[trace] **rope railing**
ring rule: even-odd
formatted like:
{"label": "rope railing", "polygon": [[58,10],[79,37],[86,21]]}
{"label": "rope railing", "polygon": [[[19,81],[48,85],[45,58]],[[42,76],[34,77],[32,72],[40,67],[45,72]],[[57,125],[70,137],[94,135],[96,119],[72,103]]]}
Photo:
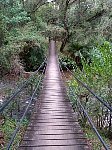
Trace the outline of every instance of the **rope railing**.
{"label": "rope railing", "polygon": [[25,81],[24,81],[20,87],[8,98],[7,99],[5,103],[0,107],[0,115],[4,110],[16,96],[20,93],[27,84],[31,81],[32,77],[34,77],[34,75],[36,75],[42,67],[46,61],[46,58],[44,61],[37,70],[38,71],[36,71]]}
{"label": "rope railing", "polygon": [[29,102],[21,118],[16,127],[16,128],[12,134],[11,139],[6,148],[6,150],[10,150],[11,147],[14,141],[17,134],[18,133],[22,123],[25,117],[26,116],[29,109],[31,105],[36,93],[39,86],[42,80],[42,78],[46,68],[46,67],[45,65],[41,75],[40,76],[39,80],[36,84],[36,86],[33,92]]}
{"label": "rope railing", "polygon": [[[81,103],[79,99],[77,101],[81,108],[84,113],[84,114],[88,120],[89,123],[96,134],[98,138],[103,145],[106,150],[110,150],[109,146],[107,145],[99,133],[91,119],[89,115],[88,114],[88,113],[85,109],[83,105]],[[67,80],[67,79],[61,66],[60,64],[60,69],[65,79]],[[73,89],[70,87],[69,88],[71,93],[72,91],[72,95],[74,98],[75,95]],[[69,96],[69,95],[68,94],[68,96]]]}
{"label": "rope railing", "polygon": [[[89,85],[87,85],[77,78],[72,71],[71,72],[67,66],[66,68],[66,64],[65,66],[64,64],[65,68],[70,72],[68,73],[72,73],[71,74],[78,83],[79,83],[90,92],[93,96],[105,106],[111,111],[112,111],[112,107],[105,101],[92,91],[88,86]],[[61,64],[62,62],[60,58]]]}

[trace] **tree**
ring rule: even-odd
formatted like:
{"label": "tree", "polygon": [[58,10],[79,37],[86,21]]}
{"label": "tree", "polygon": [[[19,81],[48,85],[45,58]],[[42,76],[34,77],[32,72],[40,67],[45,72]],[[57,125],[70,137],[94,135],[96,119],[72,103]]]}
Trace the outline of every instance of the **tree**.
{"label": "tree", "polygon": [[0,48],[2,46],[4,39],[4,35],[3,24],[3,20],[1,16],[3,15],[0,13]]}
{"label": "tree", "polygon": [[5,22],[3,20],[4,15],[3,17],[3,11],[2,11],[4,7],[4,6],[2,2],[0,2],[0,48],[2,45],[4,40],[5,34],[5,30],[4,32],[5,28],[4,30]]}
{"label": "tree", "polygon": [[14,0],[6,1],[7,0],[1,2],[1,7],[2,5],[1,9],[3,20],[6,25],[7,29],[8,30],[12,28],[14,25],[14,27],[20,25],[27,23],[30,19],[31,18],[27,16],[27,13],[24,9],[20,0]]}
{"label": "tree", "polygon": [[27,11],[27,12],[31,13],[35,13],[41,6],[47,3],[47,0],[27,0],[24,2],[24,6]]}
{"label": "tree", "polygon": [[[74,39],[74,42],[79,42],[83,44],[87,44],[91,42],[93,39],[97,39],[101,34],[99,33],[105,34],[105,36],[107,39],[111,39],[111,35],[109,31],[111,31],[111,26],[112,24],[110,20],[112,20],[111,17],[112,9],[110,0],[106,1],[106,0],[101,1],[97,0],[93,1],[94,0],[73,0],[75,1],[67,0],[66,1],[60,0],[61,1],[56,0],[57,5],[59,5],[60,17],[60,21],[62,24],[62,25],[67,32],[67,34],[65,38],[62,43],[60,50],[63,51],[64,47],[65,47],[66,43],[72,39]],[[107,21],[106,30],[109,33],[104,33],[105,29],[105,25]]]}

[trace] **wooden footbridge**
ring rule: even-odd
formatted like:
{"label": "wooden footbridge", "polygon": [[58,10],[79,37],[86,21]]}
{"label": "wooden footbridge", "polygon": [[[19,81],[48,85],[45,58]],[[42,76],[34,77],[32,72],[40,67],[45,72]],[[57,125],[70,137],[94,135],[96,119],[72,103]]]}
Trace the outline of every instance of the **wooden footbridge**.
{"label": "wooden footbridge", "polygon": [[[49,54],[47,62],[47,66],[45,74],[43,81],[43,85],[37,101],[36,102],[33,110],[34,110],[31,116],[30,122],[25,133],[22,141],[17,149],[20,150],[90,150],[90,147],[88,146],[87,139],[86,139],[82,130],[78,122],[76,115],[73,110],[72,105],[67,95],[67,92],[61,75],[56,49],[56,45],[55,41],[51,41],[50,43]],[[32,95],[28,105],[14,132],[8,145],[6,149],[8,150],[11,149],[11,146],[23,120],[32,102],[34,96],[36,92],[36,90],[35,89]],[[97,131],[87,113],[84,109],[80,102],[79,103],[89,122],[93,129],[96,133],[105,148],[105,149],[109,150],[108,146],[106,145]],[[16,91],[2,107],[0,110],[0,112],[2,112],[17,94],[22,91],[22,88],[25,87],[28,81],[24,83],[20,89]],[[101,102],[107,107],[112,111],[112,108],[108,106],[105,102]],[[84,85],[91,92],[92,92],[84,83],[83,87]],[[100,98],[95,95],[96,99]]]}
{"label": "wooden footbridge", "polygon": [[68,98],[66,94],[66,90],[61,78],[60,71],[58,64],[58,61],[56,53],[55,42],[51,40],[50,47],[49,56],[47,66],[44,80],[43,84],[43,88],[41,92],[39,100],[35,106],[35,110],[32,116],[31,121],[28,127],[22,142],[20,146],[19,150],[79,150],[88,149],[87,142],[83,135],[83,133],[75,116],[72,107]]}

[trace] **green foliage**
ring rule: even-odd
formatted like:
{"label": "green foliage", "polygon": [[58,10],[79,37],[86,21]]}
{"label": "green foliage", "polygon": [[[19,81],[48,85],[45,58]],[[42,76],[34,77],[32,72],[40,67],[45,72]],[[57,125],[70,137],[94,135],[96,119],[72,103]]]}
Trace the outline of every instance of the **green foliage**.
{"label": "green foliage", "polygon": [[58,41],[62,41],[64,38],[66,34],[66,30],[65,32],[64,28],[58,26],[50,25],[49,25],[43,33],[46,37],[50,37],[50,38]]}
{"label": "green foliage", "polygon": [[[77,68],[75,71],[75,73],[76,77],[89,86],[94,92],[105,100],[111,107],[112,103],[111,96],[111,92],[112,78],[111,80],[112,74],[112,61],[111,63],[112,57],[112,46],[109,42],[105,41],[105,42],[101,44],[97,44],[96,47],[93,48],[91,55],[91,62],[89,65],[83,56],[82,57],[83,71],[81,71]],[[76,104],[77,99],[81,99],[80,100],[82,104],[86,109],[91,117],[96,126],[101,129],[105,132],[105,136],[109,136],[112,131],[112,129],[110,125],[111,123],[111,119],[110,121],[109,119],[107,124],[105,121],[107,114],[108,116],[111,114],[107,113],[107,109],[98,101],[84,88],[78,84],[76,84],[76,81],[72,81],[70,84],[73,88],[73,89],[76,94],[76,98],[72,101]],[[102,123],[103,121],[103,125]]]}
{"label": "green foliage", "polygon": [[25,27],[12,28],[10,31],[10,33],[8,33],[8,37],[6,38],[7,40],[12,42],[12,41],[16,42],[31,41],[38,41],[36,42],[41,43],[45,45],[46,43],[45,37],[43,37],[39,31],[38,32],[36,24],[32,21],[30,22],[25,25],[23,26]]}
{"label": "green foliage", "polygon": [[112,2],[111,4],[110,0],[102,0],[104,1],[94,0],[96,1],[91,0],[77,1],[79,2],[74,1],[74,2],[66,0],[65,1],[61,0],[56,0],[56,3],[59,7],[59,16],[58,25],[59,25],[61,21],[61,26],[62,26],[67,30],[69,42],[74,41],[74,43],[78,43],[78,44],[83,46],[87,45],[88,46],[92,46],[95,42],[96,41],[100,41],[100,37],[101,39],[102,37],[111,42],[112,40],[112,30],[111,32],[112,26],[112,21],[111,17],[112,11]]}
{"label": "green foliage", "polygon": [[10,53],[12,52],[5,50],[4,52],[4,49],[1,49],[0,54],[0,63],[2,67],[2,68],[0,69],[9,71],[10,69],[10,55],[11,57]]}
{"label": "green foliage", "polygon": [[112,75],[112,50],[111,52],[112,47],[110,43],[106,41],[107,42],[105,42],[101,45],[96,46],[98,47],[93,48],[93,50],[91,54],[92,56],[91,64],[89,66],[84,60],[83,63],[84,70],[85,72],[87,77],[91,79],[95,77],[96,75],[97,77],[95,78],[99,78],[103,80],[103,82],[107,83],[110,79],[110,78]]}
{"label": "green foliage", "polygon": [[74,57],[79,56],[80,58],[80,54],[81,55],[86,59],[84,60],[89,61],[91,57],[91,47],[90,46],[85,44],[86,45],[82,45],[76,42],[72,39],[69,43],[67,47],[68,47],[68,50],[67,50],[71,55],[73,59]]}
{"label": "green foliage", "polygon": [[33,71],[37,70],[37,69],[41,64],[44,60],[45,58],[45,51],[44,46],[40,44],[40,45],[33,42],[33,41],[29,41],[26,43],[29,43],[25,45],[22,52],[18,55],[20,55],[21,62],[23,63],[25,70],[26,71]]}
{"label": "green foliage", "polygon": [[[90,146],[92,149],[93,150],[99,150],[103,149],[103,147],[99,140],[97,138],[96,134],[89,128],[85,128],[84,131],[86,134],[85,134],[88,140],[88,142]],[[102,136],[105,142],[108,143],[109,147],[110,146],[110,142],[102,133]]]}
{"label": "green foliage", "polygon": [[36,21],[35,25],[36,25],[38,31],[41,31],[46,29],[47,28],[47,24],[44,22],[43,21],[41,17],[37,16],[36,17]]}
{"label": "green foliage", "polygon": [[40,17],[41,19],[42,17],[42,21],[47,23],[48,24],[55,24],[56,26],[57,22],[57,21],[59,17],[59,12],[55,7],[54,9],[54,5],[52,3],[50,4],[46,5],[48,4],[42,6],[36,13],[36,15]]}
{"label": "green foliage", "polygon": [[[110,43],[109,42],[105,42],[101,45],[97,45],[97,47],[94,47],[91,53],[91,62],[89,65],[87,62],[83,56],[82,55],[83,72],[82,72],[78,69],[77,68],[76,74],[80,79],[86,83],[93,89],[100,95],[104,98],[107,99],[108,92],[108,84],[111,84],[112,68],[112,50],[111,52],[112,47]],[[104,91],[105,88],[105,92]],[[105,93],[106,91],[107,93]]]}
{"label": "green foliage", "polygon": [[6,24],[8,29],[9,29],[16,26],[24,24],[31,20],[29,16],[28,18],[27,12],[23,9],[22,5],[19,0],[15,1],[14,0],[13,5],[10,5],[10,3],[7,3],[7,9],[3,8],[4,14],[3,13],[4,17],[4,21]]}
{"label": "green foliage", "polygon": [[[30,57],[29,62],[34,65],[33,66],[37,65],[36,66],[40,65],[44,58],[46,51],[48,47],[48,45],[45,38],[41,35],[39,31],[37,31],[37,27],[36,26],[33,22],[28,22],[24,27],[12,28],[8,34],[7,33],[7,38],[4,39],[9,43],[0,48],[0,63],[2,68],[0,68],[6,72],[9,72],[12,68],[13,60],[15,55],[17,55],[17,57],[22,50],[24,46],[26,41],[31,41],[35,43],[37,43],[38,50],[35,50],[30,53],[32,53]],[[34,49],[37,47],[35,46],[33,47],[35,47]]]}
{"label": "green foliage", "polygon": [[63,70],[64,69],[66,69],[65,66],[69,68],[70,69],[74,69],[74,68],[76,65],[74,61],[67,56],[66,56],[62,54],[60,54],[60,57]]}
{"label": "green foliage", "polygon": [[[4,149],[5,149],[7,145],[11,138],[12,134],[15,129],[17,125],[17,124],[16,120],[15,120],[11,118],[7,117],[6,116],[4,125],[0,126],[0,131],[2,131],[4,135],[5,144]],[[11,149],[14,149],[18,147],[22,137],[29,122],[27,119],[24,119],[21,125],[20,131],[17,135],[15,139],[14,143]]]}
{"label": "green foliage", "polygon": [[13,59],[12,61],[13,56],[17,54],[20,50],[20,48],[16,47],[14,46],[16,45],[12,45],[10,42],[8,45],[0,48],[0,60],[1,70],[2,70],[7,73],[8,71],[9,73],[12,65],[12,63]]}
{"label": "green foliage", "polygon": [[2,46],[4,41],[5,35],[5,22],[3,20],[3,14],[0,10],[0,48]]}

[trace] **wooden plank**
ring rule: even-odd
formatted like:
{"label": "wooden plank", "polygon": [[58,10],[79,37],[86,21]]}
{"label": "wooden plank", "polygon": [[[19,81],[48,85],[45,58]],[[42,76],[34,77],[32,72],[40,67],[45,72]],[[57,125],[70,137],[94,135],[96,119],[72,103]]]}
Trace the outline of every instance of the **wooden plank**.
{"label": "wooden plank", "polygon": [[39,134],[40,136],[40,134],[53,135],[59,135],[66,134],[64,135],[69,134],[70,134],[74,133],[72,134],[77,133],[82,133],[83,134],[82,130],[80,129],[75,128],[74,130],[64,130],[60,129],[56,130],[49,130],[51,129],[47,130],[39,130],[36,128],[31,128],[29,129],[28,127],[27,131],[35,132],[35,134]]}
{"label": "wooden plank", "polygon": [[50,140],[55,139],[59,139],[57,140],[64,139],[62,140],[67,139],[84,139],[86,138],[82,135],[84,134],[79,133],[81,134],[76,133],[72,134],[68,133],[70,134],[66,134],[66,137],[65,134],[57,135],[59,134],[55,135],[57,134],[53,135],[47,135],[43,134],[45,135],[39,135],[38,137],[38,133],[37,135],[36,133],[34,137],[34,133],[30,132],[27,132],[24,137],[24,140],[31,139],[47,139],[45,140],[49,139]]}
{"label": "wooden plank", "polygon": [[62,140],[64,139],[60,140],[61,139],[57,140],[52,139],[54,140],[49,139],[51,140],[46,139],[48,140],[41,140],[38,139],[34,140],[23,140],[22,142],[22,146],[29,146],[33,147],[44,146],[59,146],[64,145],[62,146],[66,145],[64,146],[68,145],[72,146],[70,145],[87,145],[87,143],[85,139],[72,139],[68,140],[70,139],[66,139]]}
{"label": "wooden plank", "polygon": [[80,145],[75,145],[71,146],[67,145],[68,146],[47,146],[43,147],[45,146],[41,147],[43,146],[39,147],[23,147],[23,146],[18,149],[21,150],[90,150],[88,146],[82,145],[84,146]]}

